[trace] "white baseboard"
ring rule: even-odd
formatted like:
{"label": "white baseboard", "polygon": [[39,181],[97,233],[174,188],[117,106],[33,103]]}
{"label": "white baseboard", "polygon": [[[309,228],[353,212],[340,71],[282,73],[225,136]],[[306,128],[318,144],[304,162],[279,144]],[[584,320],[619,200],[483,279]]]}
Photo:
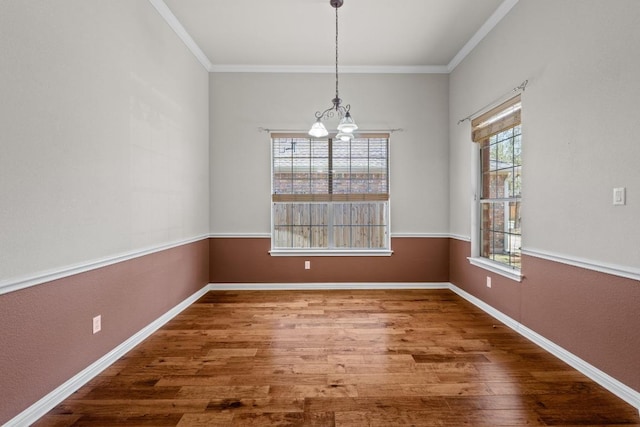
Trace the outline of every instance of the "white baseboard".
{"label": "white baseboard", "polygon": [[401,283],[393,282],[384,282],[374,283],[366,282],[358,283],[353,283],[209,283],[209,290],[374,290],[378,289],[382,290],[387,289],[449,289],[450,284],[447,282],[435,283],[423,282],[405,282]]}
{"label": "white baseboard", "polygon": [[89,366],[35,403],[8,422],[2,427],[19,427],[30,425],[43,416],[57,405],[62,402],[77,390],[99,374],[181,312],[209,291],[209,286],[206,286],[173,308]]}
{"label": "white baseboard", "polygon": [[449,289],[493,317],[531,341],[568,364],[631,405],[638,409],[640,414],[640,392],[629,387],[570,352],[520,323],[477,298],[454,285],[450,284]]}
{"label": "white baseboard", "polygon": [[267,283],[210,283],[134,335],[94,363],[70,379],[6,423],[3,427],[19,427],[32,424],[68,397],[78,389],[96,376],[209,291],[220,290],[341,290],[392,289],[448,289],[476,306],[526,338],[546,350],[636,408],[640,411],[640,392],[634,390],[537,333],[465,291],[448,282],[426,283]]}

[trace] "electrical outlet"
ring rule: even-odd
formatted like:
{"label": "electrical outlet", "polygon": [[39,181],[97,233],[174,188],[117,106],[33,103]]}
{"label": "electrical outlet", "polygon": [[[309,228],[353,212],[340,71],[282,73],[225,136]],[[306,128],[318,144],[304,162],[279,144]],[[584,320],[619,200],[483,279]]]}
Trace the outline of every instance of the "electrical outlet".
{"label": "electrical outlet", "polygon": [[491,278],[490,276],[487,276],[486,281],[486,285],[489,289],[490,288],[492,287]]}
{"label": "electrical outlet", "polygon": [[97,334],[96,333],[101,331],[101,315],[100,315],[93,317],[93,334]]}
{"label": "electrical outlet", "polygon": [[311,266],[310,261],[306,260],[308,261],[305,261],[304,268],[307,270],[311,268]]}

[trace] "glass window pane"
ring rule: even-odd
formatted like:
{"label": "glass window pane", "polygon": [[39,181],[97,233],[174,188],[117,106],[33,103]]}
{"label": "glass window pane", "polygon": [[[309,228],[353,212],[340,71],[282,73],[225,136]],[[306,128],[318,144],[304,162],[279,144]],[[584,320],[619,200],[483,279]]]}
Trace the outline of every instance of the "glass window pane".
{"label": "glass window pane", "polygon": [[351,228],[348,226],[333,226],[333,234],[334,246],[337,248],[345,248],[350,247],[350,232]]}
{"label": "glass window pane", "polygon": [[328,204],[322,203],[310,204],[311,218],[311,225],[328,225]]}
{"label": "glass window pane", "polygon": [[288,158],[278,158],[274,159],[274,173],[291,173],[293,163],[291,157],[286,157]]}
{"label": "glass window pane", "polygon": [[292,239],[293,247],[300,248],[310,248],[310,226],[291,226],[292,234]]}
{"label": "glass window pane", "polygon": [[294,145],[292,139],[286,138],[278,138],[273,140],[273,153],[274,159],[278,158],[287,157],[291,157],[293,150]]}
{"label": "glass window pane", "polygon": [[291,232],[290,227],[286,226],[275,226],[274,229],[274,240],[272,244],[276,248],[287,248],[292,247]]}
{"label": "glass window pane", "polygon": [[328,140],[313,140],[311,147],[311,156],[315,158],[328,158]]}
{"label": "glass window pane", "polygon": [[350,166],[350,162],[348,158],[338,158],[334,157],[333,160],[332,171],[333,169],[334,174],[349,174],[351,170]]}
{"label": "glass window pane", "polygon": [[324,226],[312,226],[310,229],[310,247],[315,248],[328,248],[328,227]]}
{"label": "glass window pane", "polygon": [[369,158],[384,159],[386,160],[387,156],[387,140],[385,139],[371,138],[373,139],[369,139]]}
{"label": "glass window pane", "polygon": [[303,179],[294,179],[292,182],[292,187],[291,194],[310,194],[311,192],[311,183],[309,180]]}
{"label": "glass window pane", "polygon": [[522,163],[521,154],[522,156],[522,140],[521,142],[522,137],[519,135],[514,138],[513,143],[513,151],[514,155],[513,160],[514,166],[520,166]]}
{"label": "glass window pane", "polygon": [[292,156],[295,158],[307,158],[307,159],[311,157],[311,144],[312,144],[311,140],[307,139],[298,138],[293,140],[292,146],[290,150],[292,151]]}
{"label": "glass window pane", "polygon": [[328,158],[324,157],[325,158],[319,158],[315,157],[311,159],[311,173],[315,175],[320,174],[328,175],[329,170],[329,162]]}
{"label": "glass window pane", "polygon": [[332,155],[334,159],[342,158],[343,159],[348,159],[350,156],[350,141],[342,141],[333,139],[332,142]]}
{"label": "glass window pane", "polygon": [[351,207],[351,225],[369,225],[369,204],[361,203],[354,203]]}
{"label": "glass window pane", "polygon": [[351,232],[351,247],[356,248],[370,248],[370,227],[366,226],[353,226]]}
{"label": "glass window pane", "polygon": [[334,178],[333,183],[333,193],[336,194],[346,194],[350,193],[350,181],[347,179],[338,179]]}
{"label": "glass window pane", "polygon": [[333,203],[333,225],[351,225],[351,208],[349,203]]}
{"label": "glass window pane", "polygon": [[290,179],[277,177],[275,178],[274,179],[274,189],[273,187],[274,194],[291,194],[292,192],[292,187],[293,189],[292,183]]}
{"label": "glass window pane", "polygon": [[521,234],[521,227],[520,206],[520,202],[510,202],[509,205],[509,217],[508,219],[509,223],[506,231],[516,234]]}
{"label": "glass window pane", "polygon": [[311,220],[310,215],[310,209],[309,204],[291,204],[292,214],[291,216],[292,218],[291,224],[296,225],[309,225]]}
{"label": "glass window pane", "polygon": [[353,194],[361,194],[368,193],[368,180],[366,179],[352,179],[351,182],[350,189],[350,193]]}
{"label": "glass window pane", "polygon": [[[303,138],[274,138],[272,157],[273,177],[273,192],[279,194],[360,194],[388,192],[388,138],[355,138],[350,141],[337,141],[330,139]],[[327,248],[330,240],[335,240],[334,247],[386,247],[388,239],[386,202],[330,202],[288,203],[274,203],[272,216],[274,229],[273,246],[288,248]]]}
{"label": "glass window pane", "polygon": [[365,158],[365,159],[369,157],[369,146],[368,139],[363,139],[355,138],[351,140],[350,148],[350,152],[351,158]]}
{"label": "glass window pane", "polygon": [[329,187],[328,175],[316,175],[313,180],[309,183],[310,185],[310,192],[313,194],[328,194],[328,185]]}
{"label": "glass window pane", "polygon": [[290,214],[290,209],[288,204],[278,203],[274,203],[273,208],[273,217],[274,225],[278,226],[279,225],[287,225],[291,223]]}
{"label": "glass window pane", "polygon": [[386,247],[386,226],[374,226],[370,228],[370,247],[378,249]]}

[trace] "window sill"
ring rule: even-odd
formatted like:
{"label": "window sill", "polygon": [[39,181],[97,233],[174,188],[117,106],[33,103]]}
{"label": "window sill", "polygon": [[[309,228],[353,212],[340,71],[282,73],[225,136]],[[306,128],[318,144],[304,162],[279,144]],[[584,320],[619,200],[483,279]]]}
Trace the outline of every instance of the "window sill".
{"label": "window sill", "polygon": [[496,262],[484,258],[476,257],[468,257],[469,262],[473,265],[490,271],[499,275],[501,275],[515,281],[520,282],[522,281],[522,277],[521,270],[515,269],[508,267]]}
{"label": "window sill", "polygon": [[394,252],[389,249],[385,249],[377,250],[373,249],[353,250],[334,250],[320,249],[316,250],[278,249],[273,249],[268,252],[272,256],[303,256],[307,257],[312,256],[391,256]]}

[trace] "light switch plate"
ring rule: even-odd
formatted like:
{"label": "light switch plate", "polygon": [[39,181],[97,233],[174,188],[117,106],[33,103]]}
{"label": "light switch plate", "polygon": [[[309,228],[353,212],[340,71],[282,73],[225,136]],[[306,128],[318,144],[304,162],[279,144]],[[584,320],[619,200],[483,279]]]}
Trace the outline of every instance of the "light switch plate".
{"label": "light switch plate", "polygon": [[617,188],[613,188],[613,205],[625,205],[626,203],[626,191],[625,187],[621,187]]}

